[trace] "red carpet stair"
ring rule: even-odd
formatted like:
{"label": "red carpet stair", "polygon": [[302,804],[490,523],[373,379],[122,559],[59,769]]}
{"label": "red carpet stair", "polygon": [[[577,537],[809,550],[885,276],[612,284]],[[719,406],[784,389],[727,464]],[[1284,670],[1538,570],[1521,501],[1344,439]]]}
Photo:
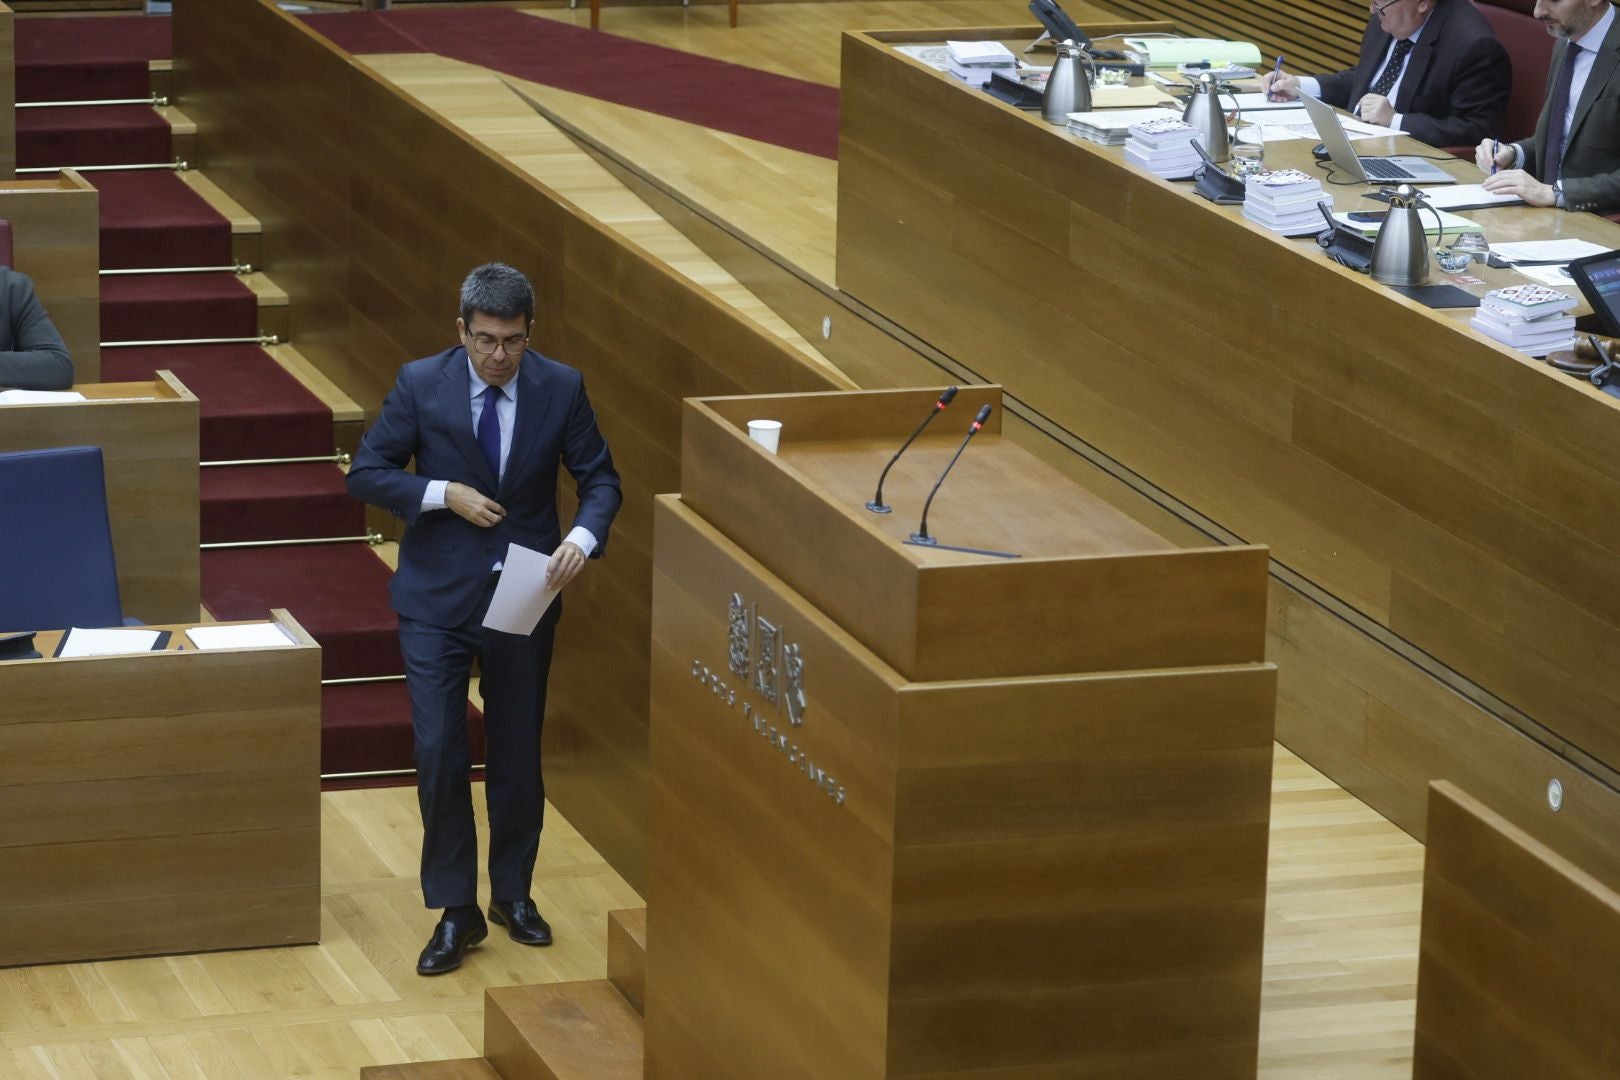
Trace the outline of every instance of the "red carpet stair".
{"label": "red carpet stair", "polygon": [[[252,244],[202,193],[211,186],[196,176],[161,168],[87,172],[101,194],[103,381],[145,380],[158,368],[171,369],[200,398],[202,461],[256,463],[206,466],[201,476],[202,590],[206,609],[220,620],[263,618],[271,607],[287,607],[323,646],[323,716],[323,774],[410,769],[411,735],[394,619],[385,594],[390,571],[367,543],[364,508],[347,496],[333,448],[352,449],[360,434],[358,412],[348,403],[345,422],[335,425],[331,400],[342,398],[289,346],[260,347],[261,333],[286,334],[286,308],[265,305],[264,294],[281,295],[267,278],[230,272],[107,273],[235,266]],[[17,88],[20,102],[142,97],[150,94],[149,62],[169,55],[167,18],[17,19]],[[19,166],[160,165],[174,160],[183,113],[137,105],[25,108],[18,112]],[[470,709],[476,741],[482,720]]]}

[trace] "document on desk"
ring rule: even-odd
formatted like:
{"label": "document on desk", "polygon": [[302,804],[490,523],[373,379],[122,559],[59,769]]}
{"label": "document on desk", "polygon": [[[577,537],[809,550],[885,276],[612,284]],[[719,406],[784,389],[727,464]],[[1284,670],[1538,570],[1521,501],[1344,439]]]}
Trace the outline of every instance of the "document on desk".
{"label": "document on desk", "polygon": [[193,627],[186,630],[186,636],[198,650],[269,647],[285,647],[294,643],[281,627],[271,622],[262,622],[234,625],[213,625]]}
{"label": "document on desk", "polygon": [[1552,240],[1510,242],[1491,244],[1490,250],[1492,254],[1507,262],[1515,264],[1563,264],[1582,257],[1604,253],[1610,249],[1586,240],[1576,239],[1556,239]]}
{"label": "document on desk", "polygon": [[1524,201],[1517,195],[1492,193],[1479,184],[1457,184],[1420,188],[1429,205],[1441,210],[1461,210],[1489,208],[1499,206],[1520,204]]}
{"label": "document on desk", "polygon": [[546,574],[550,560],[549,556],[512,542],[508,548],[499,580],[483,623],[486,628],[527,637],[532,632],[557,595],[557,591],[546,586]]}
{"label": "document on desk", "polygon": [[1222,97],[1223,102],[1234,100],[1243,114],[1260,111],[1272,111],[1295,110],[1303,112],[1303,108],[1294,100],[1271,101],[1263,91],[1258,93],[1239,93]]}
{"label": "document on desk", "polygon": [[0,405],[46,404],[51,403],[81,402],[87,400],[82,393],[75,391],[42,391],[18,389],[0,390]]}
{"label": "document on desk", "polygon": [[162,650],[169,642],[170,632],[136,628],[70,628],[62,638],[53,656],[64,658],[122,655]]}

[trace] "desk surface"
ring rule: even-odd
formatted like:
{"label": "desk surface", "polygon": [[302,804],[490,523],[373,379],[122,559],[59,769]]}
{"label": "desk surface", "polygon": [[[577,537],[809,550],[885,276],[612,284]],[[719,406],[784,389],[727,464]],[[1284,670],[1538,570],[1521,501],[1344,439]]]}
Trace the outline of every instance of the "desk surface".
{"label": "desk surface", "polygon": [[[1418,833],[1430,771],[1480,757],[1489,730],[1506,728],[1614,785],[1620,773],[1620,402],[1472,331],[1465,312],[1431,310],[1326,259],[1312,239],[1287,240],[1193,194],[1191,184],[1166,182],[1124,163],[1122,150],[1086,142],[894,51],[891,45],[960,37],[1028,41],[1028,31],[1006,29],[844,35],[837,283],[1074,437],[1089,443],[1232,538],[1269,545],[1277,565],[1349,612],[1373,642],[1353,665],[1336,637],[1342,618],[1306,625],[1294,617],[1299,591],[1273,588],[1273,650],[1298,649],[1298,663],[1281,664],[1279,733],[1319,707],[1322,742],[1299,749],[1314,761],[1349,746],[1357,774],[1334,777]],[[1580,237],[1620,248],[1620,226],[1590,215],[1519,207],[1471,212],[1493,240]],[[1449,690],[1425,690],[1428,669],[1483,691],[1490,719]],[[1311,141],[1268,146],[1269,164],[1306,164]],[[1360,152],[1435,152],[1403,138],[1359,142]],[[1373,206],[1348,187],[1330,189],[1338,207]],[[1519,788],[1525,761],[1492,777]],[[1477,181],[1473,165],[1456,160],[1445,167]],[[1499,271],[1480,274],[1491,285],[1511,279]]]}

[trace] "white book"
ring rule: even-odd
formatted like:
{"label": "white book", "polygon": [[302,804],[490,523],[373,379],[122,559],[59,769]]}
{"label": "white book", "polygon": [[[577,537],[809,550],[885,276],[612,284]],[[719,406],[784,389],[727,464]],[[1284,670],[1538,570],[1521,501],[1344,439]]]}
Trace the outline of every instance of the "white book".
{"label": "white book", "polygon": [[990,65],[999,64],[1016,68],[1017,58],[1005,45],[995,41],[959,41],[947,40],[945,44],[950,60],[963,65]]}
{"label": "white book", "polygon": [[86,400],[83,394],[76,391],[42,391],[19,389],[0,390],[0,405],[13,405],[81,402]]}

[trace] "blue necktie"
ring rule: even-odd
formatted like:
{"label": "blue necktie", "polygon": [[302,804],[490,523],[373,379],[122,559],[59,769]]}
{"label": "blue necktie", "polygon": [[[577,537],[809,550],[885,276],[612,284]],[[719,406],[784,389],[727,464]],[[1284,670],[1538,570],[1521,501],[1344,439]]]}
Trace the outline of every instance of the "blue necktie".
{"label": "blue necktie", "polygon": [[476,433],[476,440],[490,469],[498,484],[500,473],[501,428],[496,404],[502,392],[498,386],[488,386],[483,395],[484,400]]}
{"label": "blue necktie", "polygon": [[1544,183],[1553,184],[1561,178],[1563,161],[1567,140],[1565,118],[1568,108],[1576,59],[1582,48],[1572,42],[1567,47],[1562,68],[1556,81],[1548,105],[1547,128],[1545,143],[1545,157],[1540,178]]}

